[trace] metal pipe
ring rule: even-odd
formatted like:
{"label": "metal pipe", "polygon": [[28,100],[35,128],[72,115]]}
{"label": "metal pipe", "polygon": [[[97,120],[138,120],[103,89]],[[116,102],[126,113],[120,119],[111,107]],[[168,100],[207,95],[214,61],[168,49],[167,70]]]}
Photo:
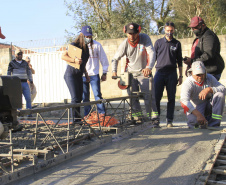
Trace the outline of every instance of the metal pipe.
{"label": "metal pipe", "polygon": [[51,107],[38,108],[34,109],[18,110],[18,116],[22,116],[36,113],[47,112],[55,110],[60,110],[70,108],[80,107],[83,106],[96,104],[100,103],[104,103],[106,102],[122,100],[132,98],[138,98],[143,96],[141,95],[131,95],[129,96],[121,97],[117,98],[103,99],[95,101],[87,102],[84,103],[70,104],[63,105]]}

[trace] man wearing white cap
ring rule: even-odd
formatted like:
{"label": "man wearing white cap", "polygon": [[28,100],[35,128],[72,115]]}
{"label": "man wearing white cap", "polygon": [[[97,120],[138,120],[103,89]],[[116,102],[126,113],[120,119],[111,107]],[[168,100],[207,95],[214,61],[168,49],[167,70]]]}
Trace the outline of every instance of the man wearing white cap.
{"label": "man wearing white cap", "polygon": [[[182,85],[181,94],[181,105],[184,109],[184,113],[186,113],[188,121],[187,123],[189,128],[192,128],[197,125],[205,126],[216,127],[220,126],[221,121],[224,107],[225,103],[225,87],[221,83],[217,81],[215,77],[210,74],[206,74],[206,69],[202,61],[195,61],[192,65],[188,72],[191,72],[191,76],[188,77]],[[212,112],[211,117],[205,117],[207,112]]]}

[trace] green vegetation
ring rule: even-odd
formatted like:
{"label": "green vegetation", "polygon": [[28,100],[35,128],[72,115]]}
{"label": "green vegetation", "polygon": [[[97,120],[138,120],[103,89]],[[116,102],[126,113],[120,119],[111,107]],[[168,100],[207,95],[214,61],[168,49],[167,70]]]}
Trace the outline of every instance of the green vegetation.
{"label": "green vegetation", "polygon": [[[68,9],[67,15],[72,17],[75,22],[74,27],[76,30],[80,30],[82,26],[87,25],[91,26],[95,35],[98,40],[101,39],[120,38],[125,37],[123,31],[123,26],[130,22],[135,22],[141,25],[142,29],[142,32],[147,33],[148,35],[161,33],[163,30],[163,26],[165,22],[170,21],[174,22],[176,26],[176,33],[178,38],[191,37],[191,30],[187,28],[188,25],[192,17],[196,15],[202,17],[206,23],[208,27],[218,34],[226,34],[226,0],[74,0],[69,2],[65,0],[65,4]],[[68,33],[68,38],[72,38],[78,33]]]}

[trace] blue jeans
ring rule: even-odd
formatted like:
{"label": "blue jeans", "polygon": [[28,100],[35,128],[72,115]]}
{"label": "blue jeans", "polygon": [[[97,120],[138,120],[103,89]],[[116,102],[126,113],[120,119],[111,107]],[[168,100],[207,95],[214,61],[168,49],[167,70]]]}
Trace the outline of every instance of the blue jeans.
{"label": "blue jeans", "polygon": [[31,97],[30,88],[27,82],[21,82],[22,90],[22,94],[24,95],[26,102],[26,109],[31,109],[32,108],[31,103]]}
{"label": "blue jeans", "polygon": [[155,95],[156,100],[156,104],[159,115],[160,115],[160,102],[162,98],[164,89],[165,86],[166,88],[168,98],[167,109],[167,117],[166,115],[167,121],[172,122],[174,117],[175,102],[175,98],[177,82],[177,74],[176,69],[174,70],[170,70],[166,72],[165,71],[163,72],[157,71],[154,77]]}
{"label": "blue jeans", "polygon": [[[77,103],[81,103],[82,99],[83,87],[82,74],[83,73],[78,70],[68,65],[66,71],[64,75],[64,78],[69,90],[71,97],[71,103],[75,104]],[[80,114],[80,107],[77,107],[73,109],[73,115],[74,121],[79,121],[79,120],[75,118],[81,118],[75,110],[77,110]]]}
{"label": "blue jeans", "polygon": [[[96,100],[103,99],[102,96],[100,86],[100,79],[99,74],[93,76],[89,76],[90,78],[90,83],[86,82],[86,78],[84,76],[83,79],[83,102],[90,102],[90,88],[89,84],[91,85],[92,89],[95,99]],[[97,107],[98,113],[103,114],[105,113],[105,107],[103,103],[99,104],[97,104]],[[91,109],[91,106],[89,105],[84,107],[84,114],[85,116],[88,115]]]}

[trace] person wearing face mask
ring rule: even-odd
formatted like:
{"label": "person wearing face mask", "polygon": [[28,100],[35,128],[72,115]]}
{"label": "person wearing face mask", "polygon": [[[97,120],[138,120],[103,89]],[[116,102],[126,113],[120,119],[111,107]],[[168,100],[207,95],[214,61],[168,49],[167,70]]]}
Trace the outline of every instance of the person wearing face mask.
{"label": "person wearing face mask", "polygon": [[[221,83],[216,80],[216,78],[211,75],[206,73],[206,69],[202,61],[193,61],[191,68],[187,71],[191,74],[185,81],[182,85],[180,102],[185,114],[186,114],[188,119],[187,123],[189,128],[193,128],[199,126],[199,128],[205,128],[206,126],[215,127],[219,127],[221,122],[223,112],[225,104],[225,87]],[[205,116],[206,110],[212,114]]]}
{"label": "person wearing face mask", "polygon": [[[67,61],[67,62],[80,64],[80,68],[78,69],[68,65],[67,66],[64,76],[65,81],[68,87],[71,97],[71,103],[75,104],[77,103],[81,103],[82,99],[83,91],[83,72],[85,75],[88,82],[89,78],[85,68],[87,62],[89,58],[89,53],[88,44],[90,41],[90,39],[86,37],[88,36],[92,36],[92,30],[90,26],[83,26],[81,32],[71,44],[72,45],[82,49],[82,53],[81,58],[71,58],[68,54],[68,50],[63,53],[61,59]],[[74,123],[82,121],[81,120],[80,111],[80,107],[77,107],[73,109],[73,121]]]}
{"label": "person wearing face mask", "polygon": [[219,81],[220,78],[225,66],[224,61],[220,54],[220,43],[219,39],[216,34],[209,29],[206,25],[201,17],[196,16],[191,19],[191,22],[189,26],[193,31],[196,36],[195,40],[193,42],[191,50],[191,57],[184,57],[188,59],[183,62],[188,65],[187,67],[186,74],[187,76],[187,71],[190,67],[193,62],[196,61],[202,61],[204,64],[208,73],[212,74],[215,78]]}
{"label": "person wearing face mask", "polygon": [[[100,85],[100,80],[102,81],[106,81],[109,63],[106,54],[103,49],[102,45],[98,42],[92,39],[92,35],[88,36],[85,36],[85,40],[88,45],[90,57],[86,65],[86,70],[88,74],[89,78],[89,79],[88,83],[86,77],[83,76],[83,102],[89,102],[90,100],[90,85],[91,85],[95,100],[103,99],[102,98],[102,97]],[[101,117],[105,115],[105,107],[103,103],[101,104],[97,104],[97,110]],[[86,106],[84,106],[84,116],[88,115],[91,109],[90,105]],[[101,62],[103,72],[102,73],[101,77],[100,78],[99,72],[99,68]]]}
{"label": "person wearing face mask", "polygon": [[[156,53],[156,59],[157,63],[155,67],[156,67],[156,72],[154,78],[155,92],[156,104],[159,115],[160,115],[161,111],[160,110],[160,102],[162,98],[164,89],[165,86],[166,88],[168,98],[167,109],[167,113],[166,117],[167,127],[173,127],[173,120],[174,116],[175,102],[176,86],[182,84],[182,78],[183,80],[182,71],[182,58],[181,43],[173,37],[173,32],[174,34],[175,27],[174,23],[170,22],[167,22],[164,27],[165,32],[165,36],[163,38],[159,39],[156,41],[154,46]],[[179,70],[179,77],[177,74],[177,66]]]}

